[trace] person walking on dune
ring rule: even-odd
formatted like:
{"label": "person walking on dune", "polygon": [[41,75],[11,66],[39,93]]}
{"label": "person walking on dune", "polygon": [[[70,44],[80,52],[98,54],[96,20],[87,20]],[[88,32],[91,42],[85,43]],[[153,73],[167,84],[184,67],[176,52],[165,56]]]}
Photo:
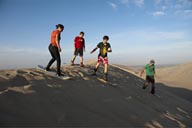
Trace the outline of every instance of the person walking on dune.
{"label": "person walking on dune", "polygon": [[112,47],[111,49],[110,43],[108,43],[109,38],[108,36],[104,36],[103,39],[103,41],[98,44],[96,48],[91,51],[91,54],[94,53],[99,47],[100,51],[98,56],[98,60],[95,68],[94,71],[93,75],[96,75],[96,73],[101,63],[105,64],[104,65],[104,77],[103,77],[105,81],[108,81],[107,74],[108,76],[108,56],[107,58],[108,54],[106,53],[111,52],[112,52]]}
{"label": "person walking on dune", "polygon": [[49,46],[49,50],[52,57],[52,58],[49,62],[46,68],[47,71],[51,71],[50,70],[51,65],[55,62],[56,59],[57,63],[57,74],[58,76],[62,76],[60,66],[61,68],[61,61],[60,52],[62,51],[60,45],[61,35],[60,35],[63,30],[64,30],[64,26],[62,24],[58,24],[57,26],[56,24],[56,30],[53,31],[51,35],[51,42]]}
{"label": "person walking on dune", "polygon": [[146,72],[146,80],[143,86],[143,90],[144,88],[145,90],[148,85],[152,85],[151,93],[154,94],[155,94],[155,61],[153,60],[151,60],[149,64],[147,64],[141,72],[140,76],[142,77],[142,76],[145,70]]}
{"label": "person walking on dune", "polygon": [[79,36],[77,36],[74,40],[74,55],[71,61],[71,64],[73,67],[74,63],[74,62],[77,56],[79,55],[80,57],[80,66],[83,67],[84,67],[83,60],[83,52],[85,52],[85,39],[83,38],[84,36],[84,32],[80,32]]}

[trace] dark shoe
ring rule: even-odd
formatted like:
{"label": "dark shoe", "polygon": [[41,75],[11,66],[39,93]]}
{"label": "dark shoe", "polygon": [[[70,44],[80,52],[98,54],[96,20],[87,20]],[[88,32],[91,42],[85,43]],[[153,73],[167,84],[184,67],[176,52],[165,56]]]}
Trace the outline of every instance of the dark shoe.
{"label": "dark shoe", "polygon": [[108,81],[107,74],[104,74],[103,80],[104,79],[106,81]]}
{"label": "dark shoe", "polygon": [[108,78],[106,77],[102,78],[106,81],[108,81]]}
{"label": "dark shoe", "polygon": [[153,94],[155,94],[155,90],[153,88],[151,91],[151,94],[155,95]]}
{"label": "dark shoe", "polygon": [[146,87],[147,86],[143,85],[142,89],[146,89]]}
{"label": "dark shoe", "polygon": [[58,78],[59,77],[65,76],[65,75],[61,73],[62,74],[57,74]]}
{"label": "dark shoe", "polygon": [[90,75],[95,76],[96,75],[97,69],[95,67],[94,70],[92,74]]}
{"label": "dark shoe", "polygon": [[45,71],[51,71],[49,67],[48,69],[46,66]]}
{"label": "dark shoe", "polygon": [[84,67],[84,64],[82,63],[81,62],[80,67]]}

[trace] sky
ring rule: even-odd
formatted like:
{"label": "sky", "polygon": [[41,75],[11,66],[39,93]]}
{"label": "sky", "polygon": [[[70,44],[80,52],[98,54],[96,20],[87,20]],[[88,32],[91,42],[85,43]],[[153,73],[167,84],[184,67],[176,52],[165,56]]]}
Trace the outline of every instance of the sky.
{"label": "sky", "polygon": [[[192,0],[53,0],[0,0],[0,69],[11,68],[18,68],[33,67],[39,64],[46,65],[50,59],[50,55],[48,50],[48,46],[50,42],[50,36],[52,31],[55,30],[55,25],[59,23],[63,24],[66,27],[61,36],[61,43],[62,51],[61,55],[62,59],[62,63],[69,63],[73,53],[74,38],[78,35],[80,31],[84,31],[86,44],[85,61],[91,59],[97,60],[98,51],[91,56],[90,52],[100,41],[101,43],[103,35],[108,35],[110,38],[109,42],[112,46],[113,52],[109,54],[109,62],[114,63],[128,65],[143,65],[149,62],[150,59],[155,59],[157,64],[175,64],[191,62],[192,60],[192,12]],[[77,58],[77,63],[79,62],[79,58]]]}

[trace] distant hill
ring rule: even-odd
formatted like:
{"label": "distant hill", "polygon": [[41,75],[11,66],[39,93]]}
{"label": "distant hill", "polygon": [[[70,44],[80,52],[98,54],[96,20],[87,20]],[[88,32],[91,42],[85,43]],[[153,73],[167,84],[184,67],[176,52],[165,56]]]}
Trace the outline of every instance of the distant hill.
{"label": "distant hill", "polygon": [[186,63],[188,64],[184,64],[168,67],[158,68],[157,71],[157,77],[158,75],[157,80],[160,82],[162,82],[167,84],[171,86],[178,87],[188,88],[192,90],[192,63]]}
{"label": "distant hill", "polygon": [[150,87],[145,90],[142,89],[143,79],[142,79],[116,67],[110,66],[109,69],[109,79],[112,83],[117,84],[117,87],[105,84],[99,81],[96,77],[102,77],[102,67],[98,72],[97,76],[91,76],[90,71],[95,67],[91,63],[83,68],[76,66],[73,67],[68,65],[62,67],[62,71],[66,73],[69,76],[74,77],[70,80],[62,80],[56,77],[50,75],[43,71],[38,70],[35,68],[31,69],[13,70],[0,70],[0,126],[3,127],[11,126],[18,127],[78,127],[136,127],[157,128],[178,127],[183,128],[188,127],[192,127],[192,91],[184,89],[169,87],[159,83],[156,85],[157,89],[157,92],[155,96],[150,93]]}

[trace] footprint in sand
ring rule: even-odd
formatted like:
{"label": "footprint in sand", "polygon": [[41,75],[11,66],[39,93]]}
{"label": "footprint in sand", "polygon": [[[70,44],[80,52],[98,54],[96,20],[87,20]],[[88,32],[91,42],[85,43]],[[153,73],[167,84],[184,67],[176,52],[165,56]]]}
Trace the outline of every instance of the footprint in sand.
{"label": "footprint in sand", "polygon": [[169,112],[165,112],[167,113],[163,114],[163,116],[170,120],[175,121],[179,126],[178,127],[182,128],[186,128],[186,127],[182,122],[178,120],[177,116],[174,115]]}
{"label": "footprint in sand", "polygon": [[30,74],[25,74],[23,75],[26,80],[30,81],[34,80],[34,76]]}
{"label": "footprint in sand", "polygon": [[24,70],[17,70],[17,74],[22,74],[20,75],[24,74],[27,74],[28,72]]}
{"label": "footprint in sand", "polygon": [[146,123],[145,126],[147,128],[164,128],[160,123],[156,121],[152,121],[152,123]]}
{"label": "footprint in sand", "polygon": [[125,97],[125,100],[131,100],[132,98],[132,96],[128,96],[130,97]]}
{"label": "footprint in sand", "polygon": [[8,89],[6,90],[8,90],[20,93],[24,94],[28,94],[35,93],[35,91],[31,89],[32,85],[24,85],[26,86],[18,87],[8,87]]}

